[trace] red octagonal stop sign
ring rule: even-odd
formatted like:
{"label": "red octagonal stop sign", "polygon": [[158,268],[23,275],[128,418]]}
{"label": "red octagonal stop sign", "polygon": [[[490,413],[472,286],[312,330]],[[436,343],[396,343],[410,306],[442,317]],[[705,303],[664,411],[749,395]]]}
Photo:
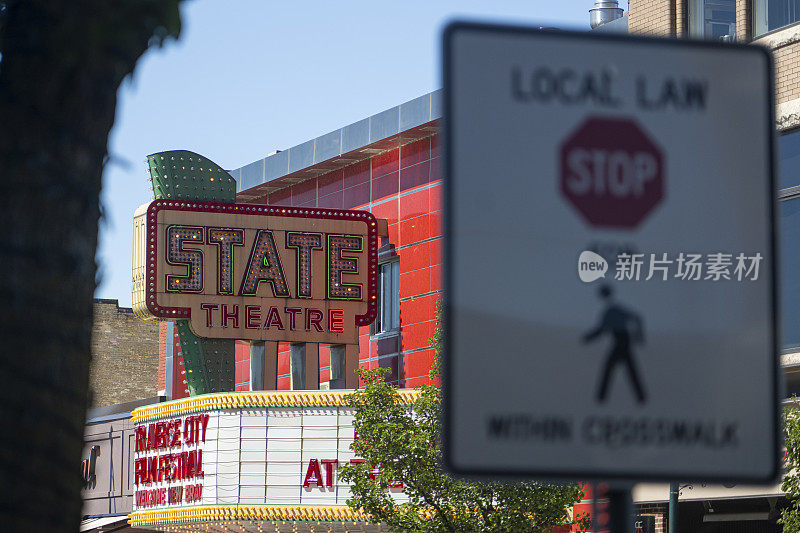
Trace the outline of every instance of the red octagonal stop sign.
{"label": "red octagonal stop sign", "polygon": [[588,119],[561,144],[559,177],[561,190],[566,198],[593,227],[635,228],[663,199],[665,175],[663,153],[633,119],[592,117]]}

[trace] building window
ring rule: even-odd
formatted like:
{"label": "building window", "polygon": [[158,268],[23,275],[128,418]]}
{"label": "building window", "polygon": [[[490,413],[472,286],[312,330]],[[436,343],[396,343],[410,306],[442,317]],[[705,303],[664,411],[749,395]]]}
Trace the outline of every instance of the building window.
{"label": "building window", "polygon": [[778,150],[780,162],[778,184],[780,190],[786,193],[786,189],[800,186],[800,130],[794,130],[790,133],[786,134],[780,136],[778,142]]}
{"label": "building window", "polygon": [[400,272],[399,261],[384,262],[380,267],[380,283],[378,303],[378,310],[376,318],[371,327],[371,334],[375,335],[398,330],[400,326],[399,285],[399,276]]}
{"label": "building window", "polygon": [[754,27],[756,36],[793,24],[800,21],[800,0],[754,0]]}
{"label": "building window", "polygon": [[330,374],[329,389],[345,389],[346,357],[346,345],[330,345]]}
{"label": "building window", "polygon": [[780,244],[781,248],[779,276],[779,284],[781,307],[781,330],[782,334],[781,345],[785,351],[797,351],[800,347],[800,130],[795,130],[781,136],[778,143],[779,153],[779,172],[778,183],[780,188],[779,223]]}
{"label": "building window", "polygon": [[782,311],[781,315],[782,319],[781,327],[782,333],[782,347],[789,351],[796,351],[800,346],[800,197],[794,196],[780,202],[780,223],[781,257],[780,288]]}
{"label": "building window", "polygon": [[305,343],[291,343],[290,348],[291,390],[305,390],[306,374],[306,357],[306,347]]}
{"label": "building window", "polygon": [[265,342],[250,342],[250,390],[252,391],[265,390],[264,378],[265,356]]}
{"label": "building window", "polygon": [[735,0],[689,0],[689,29],[692,36],[713,40],[728,41],[735,41],[736,29],[736,19]]}

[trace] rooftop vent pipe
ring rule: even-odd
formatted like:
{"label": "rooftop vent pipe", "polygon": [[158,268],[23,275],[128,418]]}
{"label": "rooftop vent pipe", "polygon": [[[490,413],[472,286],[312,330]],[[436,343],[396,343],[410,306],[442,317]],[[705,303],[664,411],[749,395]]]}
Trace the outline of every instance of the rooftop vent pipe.
{"label": "rooftop vent pipe", "polygon": [[594,5],[596,6],[589,11],[590,15],[590,24],[592,29],[622,17],[623,15],[623,9],[619,8],[617,0],[595,0]]}

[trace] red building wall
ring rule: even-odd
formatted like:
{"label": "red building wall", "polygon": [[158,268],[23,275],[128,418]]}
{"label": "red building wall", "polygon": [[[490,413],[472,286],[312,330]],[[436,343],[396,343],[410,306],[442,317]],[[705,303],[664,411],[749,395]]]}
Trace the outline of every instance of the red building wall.
{"label": "red building wall", "polygon": [[[389,367],[392,382],[401,387],[414,387],[430,381],[428,375],[433,355],[429,340],[435,328],[435,305],[441,290],[441,271],[442,240],[441,221],[442,191],[438,135],[433,135],[345,167],[279,190],[251,202],[276,205],[368,210],[378,218],[388,220],[389,242],[394,245],[400,261],[400,331],[398,336],[386,336],[371,341],[368,326],[360,329],[360,367],[365,368]],[[249,390],[249,347],[247,343],[237,343],[235,370],[235,390]],[[287,390],[291,388],[289,343],[279,343],[278,389]],[[320,383],[330,380],[330,351],[328,346],[320,346]]]}
{"label": "red building wall", "polygon": [[189,397],[189,392],[187,383],[183,357],[179,337],[177,331],[173,331],[173,389],[173,394],[172,399],[177,399]]}

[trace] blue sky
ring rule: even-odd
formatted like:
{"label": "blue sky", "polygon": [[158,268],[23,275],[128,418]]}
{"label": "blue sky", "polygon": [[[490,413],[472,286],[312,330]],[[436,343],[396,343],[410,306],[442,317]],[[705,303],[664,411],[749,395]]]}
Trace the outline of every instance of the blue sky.
{"label": "blue sky", "polygon": [[152,199],[145,162],[147,154],[170,149],[185,149],[200,153],[227,169],[238,168],[277,149],[285,149],[440,87],[440,31],[446,20],[465,19],[587,30],[592,0],[488,0],[324,1],[188,0],[182,8],[183,31],[180,40],[144,55],[134,74],[120,89],[117,114],[109,145],[111,160],[104,172],[102,201],[105,215],[101,222],[98,258],[100,282],[95,297],[118,299],[121,306],[130,306],[131,226],[134,209]]}

